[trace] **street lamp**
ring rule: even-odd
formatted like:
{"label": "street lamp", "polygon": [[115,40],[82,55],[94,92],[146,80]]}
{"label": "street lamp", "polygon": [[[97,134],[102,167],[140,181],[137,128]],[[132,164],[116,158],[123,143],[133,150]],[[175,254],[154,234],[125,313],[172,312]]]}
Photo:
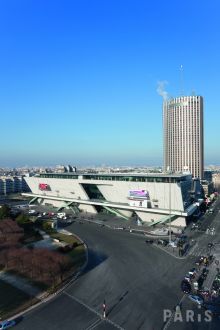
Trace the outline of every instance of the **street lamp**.
{"label": "street lamp", "polygon": [[171,243],[171,177],[169,177],[169,243]]}

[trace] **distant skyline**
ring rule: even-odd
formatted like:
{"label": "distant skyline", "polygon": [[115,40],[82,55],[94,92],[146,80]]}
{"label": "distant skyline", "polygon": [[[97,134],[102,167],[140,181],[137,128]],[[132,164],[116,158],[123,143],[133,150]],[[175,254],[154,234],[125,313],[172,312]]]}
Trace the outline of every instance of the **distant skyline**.
{"label": "distant skyline", "polygon": [[[220,4],[218,0],[200,2],[187,0],[181,3],[177,1],[115,0],[108,1],[44,0],[33,1],[23,0],[8,0],[0,2],[0,103],[1,125],[0,133],[1,149],[0,167],[33,166],[43,166],[59,164],[88,165],[131,165],[162,166],[163,161],[162,100],[158,87],[162,86],[167,97],[177,97],[183,89],[185,95],[194,94],[204,96],[204,119],[205,165],[211,164],[216,165],[220,164],[218,133],[220,120],[219,102],[220,50],[219,36],[220,26],[219,20]],[[180,72],[181,64],[183,68],[182,78]]]}

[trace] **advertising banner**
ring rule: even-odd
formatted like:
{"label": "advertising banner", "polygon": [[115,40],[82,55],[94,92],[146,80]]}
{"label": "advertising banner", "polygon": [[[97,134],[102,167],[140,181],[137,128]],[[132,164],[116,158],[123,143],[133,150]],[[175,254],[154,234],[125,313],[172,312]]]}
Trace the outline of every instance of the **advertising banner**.
{"label": "advertising banner", "polygon": [[141,190],[137,189],[139,190],[129,190],[129,194],[128,198],[131,199],[136,199],[140,200],[149,199],[149,192],[146,190]]}

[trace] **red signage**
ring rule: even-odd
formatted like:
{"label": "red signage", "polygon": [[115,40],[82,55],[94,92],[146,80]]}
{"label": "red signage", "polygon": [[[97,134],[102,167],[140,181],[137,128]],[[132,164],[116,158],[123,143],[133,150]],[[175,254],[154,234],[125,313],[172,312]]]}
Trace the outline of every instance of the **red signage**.
{"label": "red signage", "polygon": [[39,189],[43,191],[45,191],[46,189],[46,191],[50,190],[50,186],[49,185],[44,183],[40,183],[39,185]]}

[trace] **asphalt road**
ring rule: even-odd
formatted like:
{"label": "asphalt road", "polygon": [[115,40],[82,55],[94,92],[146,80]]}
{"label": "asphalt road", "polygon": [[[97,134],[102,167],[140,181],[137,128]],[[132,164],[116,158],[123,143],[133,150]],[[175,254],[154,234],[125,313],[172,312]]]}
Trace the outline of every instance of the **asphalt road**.
{"label": "asphalt road", "polygon": [[[216,237],[205,236],[204,232],[198,232],[192,233],[198,241],[196,255],[192,254],[186,259],[177,259],[155,246],[146,245],[144,237],[131,234],[122,230],[117,231],[94,224],[85,223],[81,224],[77,221],[67,228],[81,237],[87,244],[89,248],[89,262],[84,274],[61,294],[24,315],[24,319],[15,327],[16,329],[31,330],[45,329],[54,330],[58,329],[67,330],[71,329],[78,330],[126,329],[131,330],[141,329],[146,330],[178,329],[183,330],[194,329],[220,329],[219,319],[215,319],[211,324],[204,321],[204,315],[202,314],[202,322],[195,317],[194,322],[189,322],[183,317],[187,310],[194,310],[196,315],[203,313],[180,291],[180,283],[187,271],[193,267],[196,256],[206,248],[206,243],[219,237],[220,228],[216,232]],[[165,324],[163,315],[165,310],[172,310],[182,300],[183,321],[172,321]],[[218,209],[214,214],[206,217],[204,223],[214,222],[218,228]],[[102,305],[104,300],[106,301],[107,313],[107,320],[102,319]],[[216,209],[220,207],[220,202],[217,202]]]}
{"label": "asphalt road", "polygon": [[[175,259],[156,247],[146,245],[143,237],[135,236],[123,231],[117,231],[91,224],[84,224],[74,223],[68,228],[81,237],[89,245],[89,264],[84,274],[71,286],[53,300],[42,305],[26,315],[21,323],[17,324],[16,329],[39,329],[43,330],[68,329],[112,329],[116,328],[131,329],[153,329],[157,330],[163,328],[163,309],[173,309],[182,297],[179,286],[183,275],[191,266],[192,261]],[[102,305],[105,298],[107,309],[107,320],[102,320]]]}

